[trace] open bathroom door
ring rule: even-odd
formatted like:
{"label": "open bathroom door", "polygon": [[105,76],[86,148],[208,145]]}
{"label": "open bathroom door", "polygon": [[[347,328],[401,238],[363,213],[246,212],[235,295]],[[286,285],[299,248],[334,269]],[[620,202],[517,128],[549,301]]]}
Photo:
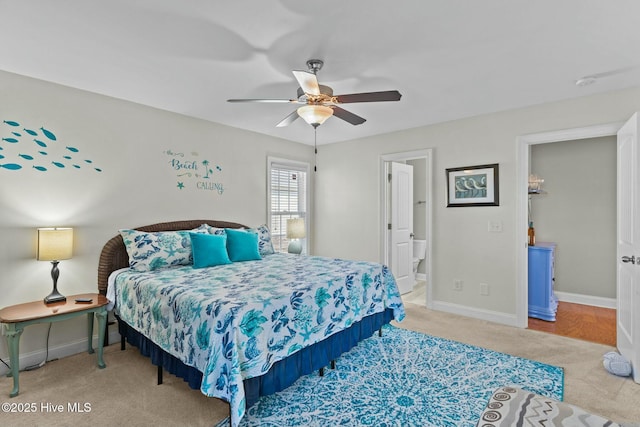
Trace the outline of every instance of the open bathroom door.
{"label": "open bathroom door", "polygon": [[392,162],[390,176],[391,207],[390,230],[391,235],[390,240],[391,270],[394,276],[401,294],[412,291],[414,285],[413,266],[413,166],[405,164]]}

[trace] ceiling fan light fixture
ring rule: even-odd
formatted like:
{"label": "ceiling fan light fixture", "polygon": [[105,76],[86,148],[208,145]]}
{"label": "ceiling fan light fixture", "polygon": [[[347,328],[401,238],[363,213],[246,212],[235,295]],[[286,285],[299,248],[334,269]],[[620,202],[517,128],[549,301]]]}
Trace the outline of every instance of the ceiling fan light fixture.
{"label": "ceiling fan light fixture", "polygon": [[306,121],[310,125],[316,127],[324,123],[327,119],[333,115],[333,109],[329,107],[321,105],[306,105],[297,109],[298,115]]}
{"label": "ceiling fan light fixture", "polygon": [[319,84],[316,75],[323,65],[323,60],[311,59],[306,63],[310,71],[295,70],[291,71],[299,85],[296,99],[228,99],[228,102],[255,102],[301,104],[302,106],[293,111],[282,120],[276,124],[276,127],[288,126],[300,117],[313,127],[316,128],[325,122],[329,117],[334,116],[352,125],[360,125],[367,120],[338,106],[343,104],[367,102],[394,101],[399,101],[402,95],[396,90],[354,93],[334,96],[332,87]]}

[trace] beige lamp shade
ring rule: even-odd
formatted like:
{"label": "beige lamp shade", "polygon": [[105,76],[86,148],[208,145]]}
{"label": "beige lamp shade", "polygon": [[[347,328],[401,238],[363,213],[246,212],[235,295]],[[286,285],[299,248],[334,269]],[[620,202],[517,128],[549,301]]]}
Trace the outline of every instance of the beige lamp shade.
{"label": "beige lamp shade", "polygon": [[73,228],[38,228],[38,237],[37,260],[44,261],[58,261],[72,258],[73,250]]}
{"label": "beige lamp shade", "polygon": [[302,218],[287,219],[287,239],[300,239],[305,237],[306,235],[304,219]]}

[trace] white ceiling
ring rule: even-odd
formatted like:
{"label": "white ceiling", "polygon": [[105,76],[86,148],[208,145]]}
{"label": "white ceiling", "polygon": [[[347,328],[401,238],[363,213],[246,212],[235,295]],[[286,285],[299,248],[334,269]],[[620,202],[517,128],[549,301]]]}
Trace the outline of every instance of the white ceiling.
{"label": "white ceiling", "polygon": [[[297,84],[290,70],[306,70],[306,60],[316,57],[326,62],[317,79],[338,94],[398,89],[403,95],[400,102],[346,104],[342,107],[368,120],[356,127],[334,117],[318,128],[318,144],[343,141],[471,116],[640,85],[640,0],[401,0],[243,0],[0,0],[0,69],[223,124],[312,145],[313,128],[300,119],[284,129],[274,126],[296,108],[293,104],[230,104],[228,98],[296,98]],[[595,84],[579,87],[574,82],[581,77],[604,74]]]}

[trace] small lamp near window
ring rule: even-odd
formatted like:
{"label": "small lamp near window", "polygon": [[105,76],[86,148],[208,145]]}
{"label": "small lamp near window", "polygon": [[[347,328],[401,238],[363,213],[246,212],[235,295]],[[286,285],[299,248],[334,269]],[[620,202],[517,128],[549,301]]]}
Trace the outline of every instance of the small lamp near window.
{"label": "small lamp near window", "polygon": [[287,237],[290,241],[288,248],[288,252],[294,254],[301,254],[302,250],[302,244],[300,239],[306,237],[305,224],[303,218],[294,218],[287,220]]}
{"label": "small lamp near window", "polygon": [[66,301],[66,297],[60,294],[57,289],[57,283],[59,275],[58,265],[60,260],[64,260],[72,258],[73,246],[73,228],[38,228],[38,237],[37,260],[42,261],[51,261],[52,266],[51,275],[53,282],[53,291],[44,300],[46,304],[63,301]]}

